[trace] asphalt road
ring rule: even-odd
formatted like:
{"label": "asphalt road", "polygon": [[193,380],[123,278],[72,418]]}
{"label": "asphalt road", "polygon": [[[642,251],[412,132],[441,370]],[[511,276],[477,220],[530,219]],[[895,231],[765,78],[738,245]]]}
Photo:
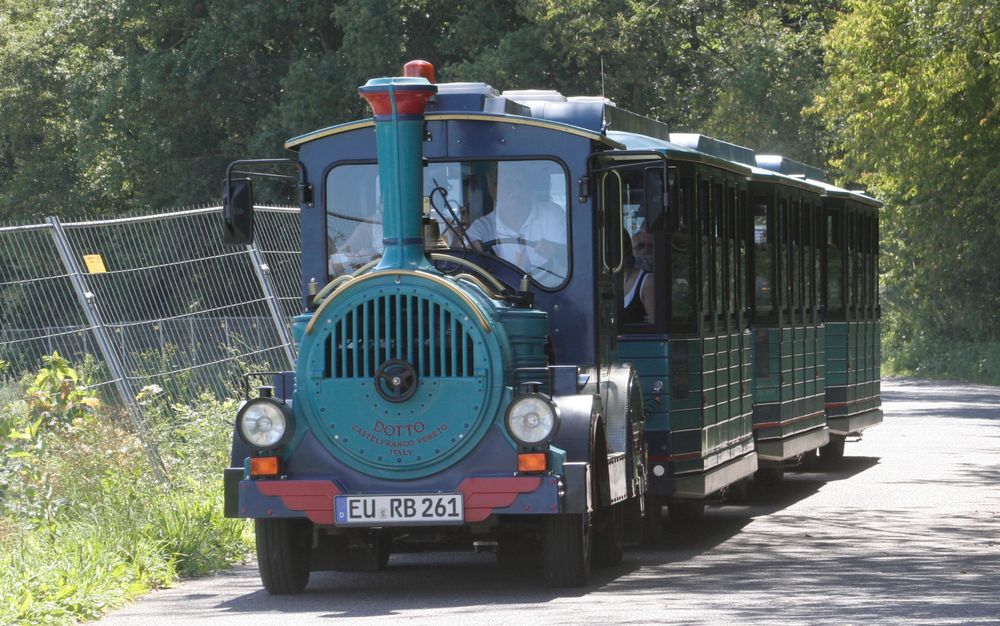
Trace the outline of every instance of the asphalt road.
{"label": "asphalt road", "polygon": [[867,432],[861,442],[848,442],[844,461],[833,471],[791,473],[772,493],[752,495],[745,505],[709,506],[703,525],[691,530],[669,527],[662,544],[652,549],[629,549],[621,566],[596,572],[588,586],[578,590],[549,590],[536,572],[520,575],[499,570],[491,554],[444,553],[393,555],[387,571],[367,573],[314,573],[304,595],[273,598],[261,589],[255,565],[242,566],[219,576],[189,581],[173,589],[156,592],[98,622],[107,626],[163,624],[255,624],[407,623],[544,624],[617,623],[865,624],[906,623],[1000,623],[1000,388],[947,384],[910,380],[890,380],[883,383],[885,423]]}

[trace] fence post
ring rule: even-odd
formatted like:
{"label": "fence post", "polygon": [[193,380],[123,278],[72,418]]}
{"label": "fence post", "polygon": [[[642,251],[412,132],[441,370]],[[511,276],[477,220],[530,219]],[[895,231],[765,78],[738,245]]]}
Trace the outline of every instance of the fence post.
{"label": "fence post", "polygon": [[255,273],[260,284],[279,339],[282,343],[288,362],[289,367],[295,369],[295,356],[293,350],[291,335],[286,324],[284,316],[279,306],[277,297],[269,276],[269,268],[263,259],[255,243],[250,243],[247,247]]}
{"label": "fence post", "polygon": [[80,267],[73,253],[67,236],[58,217],[53,216],[46,219],[51,227],[55,244],[81,307],[92,329],[102,355],[111,372],[116,389],[129,414],[137,435],[143,444],[147,457],[156,478],[161,482],[166,482],[165,468],[158,452],[154,449],[144,426],[140,408],[126,381],[124,369],[111,341],[95,301],[95,295],[87,290]]}

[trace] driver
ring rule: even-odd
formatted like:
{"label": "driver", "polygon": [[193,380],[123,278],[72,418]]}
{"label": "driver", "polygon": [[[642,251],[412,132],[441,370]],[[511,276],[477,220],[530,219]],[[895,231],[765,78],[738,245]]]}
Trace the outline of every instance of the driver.
{"label": "driver", "polygon": [[562,283],[567,271],[566,228],[565,210],[557,204],[549,200],[549,177],[537,173],[538,164],[525,162],[505,162],[498,164],[499,173],[495,182],[491,179],[490,190],[496,200],[494,211],[475,220],[468,228],[467,234],[477,252],[489,252],[517,266],[543,285],[554,286]]}

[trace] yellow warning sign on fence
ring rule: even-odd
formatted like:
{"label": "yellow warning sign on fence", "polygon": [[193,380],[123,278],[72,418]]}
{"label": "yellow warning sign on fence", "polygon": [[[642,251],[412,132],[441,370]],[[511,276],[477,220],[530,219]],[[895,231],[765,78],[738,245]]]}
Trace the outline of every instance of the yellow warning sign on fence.
{"label": "yellow warning sign on fence", "polygon": [[84,255],[83,258],[89,273],[93,274],[102,273],[106,273],[107,271],[102,258],[100,254],[92,254],[88,255]]}

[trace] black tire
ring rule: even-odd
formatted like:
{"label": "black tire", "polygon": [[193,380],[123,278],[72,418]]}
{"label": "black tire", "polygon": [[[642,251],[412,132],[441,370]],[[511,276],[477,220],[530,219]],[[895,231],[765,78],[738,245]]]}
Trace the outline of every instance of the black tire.
{"label": "black tire", "polygon": [[802,455],[797,469],[802,472],[812,472],[816,471],[820,464],[819,457],[819,449],[807,452]]}
{"label": "black tire", "polygon": [[392,544],[392,536],[383,531],[374,531],[361,538],[356,538],[354,543],[348,537],[343,535],[330,538],[326,546],[330,569],[343,572],[380,571],[386,569],[390,557]]}
{"label": "black tire", "polygon": [[750,479],[742,479],[728,486],[726,492],[726,500],[735,503],[744,503],[749,500],[750,490]]}
{"label": "black tire", "polygon": [[594,540],[592,562],[595,567],[608,567],[616,565],[622,561],[624,546],[625,524],[625,501],[606,508],[602,507],[595,515],[594,530]]}
{"label": "black tire", "polygon": [[386,569],[390,558],[392,545],[392,537],[386,533],[379,533],[375,539],[376,561],[376,568],[378,572]]}
{"label": "black tire", "polygon": [[559,514],[544,516],[542,523],[542,556],[544,577],[552,587],[578,587],[585,584],[590,572],[593,537],[591,515],[585,514]]}
{"label": "black tire", "polygon": [[663,533],[662,501],[658,498],[645,495],[645,512],[640,510],[639,499],[635,498],[629,501],[626,511],[625,519],[626,539],[628,544],[646,547],[657,545],[662,539]]}
{"label": "black tire", "polygon": [[281,518],[279,519],[258,519],[255,523],[256,546],[259,570],[262,583],[267,591],[273,595],[296,594],[303,591],[308,581],[310,572],[310,555],[312,535],[312,525],[310,520]]}
{"label": "black tire", "polygon": [[831,434],[828,443],[819,449],[820,458],[823,463],[827,464],[841,460],[844,456],[844,452],[846,437],[842,435]]}
{"label": "black tire", "polygon": [[678,525],[688,527],[692,527],[701,523],[704,519],[705,503],[701,500],[692,500],[680,503],[668,504],[668,512],[671,522]]}
{"label": "black tire", "polygon": [[496,551],[497,562],[500,568],[506,570],[520,572],[531,570],[536,570],[541,566],[540,549],[537,539],[515,535],[509,535],[500,538]]}
{"label": "black tire", "polygon": [[759,467],[754,476],[754,480],[757,485],[766,487],[769,486],[775,486],[783,482],[784,476],[784,465],[765,465]]}
{"label": "black tire", "polygon": [[645,505],[645,515],[643,519],[642,526],[641,545],[646,546],[650,546],[659,544],[663,537],[663,503],[660,498],[648,496]]}

